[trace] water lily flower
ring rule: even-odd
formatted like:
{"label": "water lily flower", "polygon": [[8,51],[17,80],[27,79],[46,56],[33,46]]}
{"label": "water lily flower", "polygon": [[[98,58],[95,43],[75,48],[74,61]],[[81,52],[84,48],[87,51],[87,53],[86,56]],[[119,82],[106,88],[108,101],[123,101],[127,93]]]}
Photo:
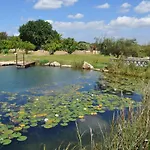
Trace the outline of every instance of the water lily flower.
{"label": "water lily flower", "polygon": [[83,119],[85,117],[83,116],[79,116],[80,119]]}
{"label": "water lily flower", "polygon": [[92,97],[95,95],[91,94]]}
{"label": "water lily flower", "polygon": [[40,100],[38,98],[35,100]]}
{"label": "water lily flower", "polygon": [[114,92],[115,91],[118,89],[114,88]]}
{"label": "water lily flower", "polygon": [[99,104],[99,107],[102,107],[102,104]]}
{"label": "water lily flower", "polygon": [[59,117],[59,115],[57,114],[55,114],[55,117]]}
{"label": "water lily flower", "polygon": [[87,110],[87,108],[84,108],[84,110]]}
{"label": "water lily flower", "polygon": [[148,139],[145,139],[145,142],[148,142]]}
{"label": "water lily flower", "polygon": [[50,119],[47,118],[45,118],[44,121],[46,122]]}

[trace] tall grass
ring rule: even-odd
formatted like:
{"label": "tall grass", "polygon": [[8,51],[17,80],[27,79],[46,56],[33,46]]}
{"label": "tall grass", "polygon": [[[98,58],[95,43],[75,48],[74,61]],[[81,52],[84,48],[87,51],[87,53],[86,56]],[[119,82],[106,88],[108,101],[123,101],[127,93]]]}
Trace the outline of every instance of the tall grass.
{"label": "tall grass", "polygon": [[107,67],[110,73],[118,74],[123,75],[133,76],[135,77],[150,78],[150,65],[145,66],[141,67],[142,66],[137,66],[134,64],[133,63],[129,64],[129,65],[124,62],[123,59],[118,59],[117,61],[113,61],[110,63],[109,63]]}

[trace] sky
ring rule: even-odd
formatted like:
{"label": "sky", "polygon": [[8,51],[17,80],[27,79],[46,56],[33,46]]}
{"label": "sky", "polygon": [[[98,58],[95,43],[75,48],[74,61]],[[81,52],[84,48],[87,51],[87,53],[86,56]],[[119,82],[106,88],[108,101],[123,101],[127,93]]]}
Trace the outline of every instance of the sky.
{"label": "sky", "polygon": [[136,38],[139,43],[144,44],[150,42],[150,0],[88,0],[1,0],[0,7],[0,32],[6,31],[10,35],[18,35],[18,29],[21,25],[26,23],[30,20],[42,19],[51,23],[54,29],[63,35],[63,37],[72,37],[76,39],[74,40],[81,41],[94,42],[95,37],[100,38],[108,37],[115,38]]}

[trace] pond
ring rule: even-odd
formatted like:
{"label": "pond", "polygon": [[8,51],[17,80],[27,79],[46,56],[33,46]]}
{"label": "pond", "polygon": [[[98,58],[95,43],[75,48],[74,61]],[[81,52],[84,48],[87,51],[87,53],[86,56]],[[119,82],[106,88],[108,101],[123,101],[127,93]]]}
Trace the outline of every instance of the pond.
{"label": "pond", "polygon": [[[118,88],[118,86],[123,88],[127,87],[126,85],[121,83],[122,79],[119,82],[122,86],[108,80],[112,77],[102,78],[103,74],[99,72],[82,70],[75,70],[68,68],[64,69],[47,67],[36,67],[25,69],[17,69],[14,67],[1,67],[0,70],[0,149],[3,150],[53,150],[57,149],[60,145],[77,142],[77,138],[76,125],[77,125],[81,134],[89,132],[89,126],[93,130],[100,130],[100,127],[105,128],[109,125],[114,112],[124,107],[127,107],[131,104],[137,106],[137,102],[141,101],[141,95],[136,94],[135,91],[137,84],[130,86],[130,90],[125,90]],[[90,136],[85,134],[85,138],[82,138],[86,145],[90,139]],[[106,80],[109,81],[109,86],[107,85]]]}

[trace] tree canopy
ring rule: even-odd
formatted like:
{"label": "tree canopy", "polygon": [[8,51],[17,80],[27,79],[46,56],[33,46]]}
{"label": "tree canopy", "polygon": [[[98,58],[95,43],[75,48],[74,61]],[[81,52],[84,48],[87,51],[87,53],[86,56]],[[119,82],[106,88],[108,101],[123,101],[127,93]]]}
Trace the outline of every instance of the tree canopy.
{"label": "tree canopy", "polygon": [[46,44],[47,40],[52,40],[54,38],[59,37],[57,31],[52,29],[52,25],[48,22],[43,20],[38,20],[36,21],[30,21],[25,24],[21,26],[20,26],[19,30],[20,34],[20,38],[24,41],[26,41],[30,42],[36,46],[38,48],[39,48],[43,45]]}
{"label": "tree canopy", "polygon": [[96,45],[98,49],[101,53],[105,55],[109,55],[111,54],[115,56],[115,54],[118,58],[119,55],[132,56],[138,56],[139,54],[140,48],[136,40],[137,39],[126,39],[122,38],[118,39],[112,38],[105,38],[99,39],[101,38],[96,38]]}
{"label": "tree canopy", "polygon": [[5,40],[9,37],[8,36],[6,32],[0,32],[0,40]]}

